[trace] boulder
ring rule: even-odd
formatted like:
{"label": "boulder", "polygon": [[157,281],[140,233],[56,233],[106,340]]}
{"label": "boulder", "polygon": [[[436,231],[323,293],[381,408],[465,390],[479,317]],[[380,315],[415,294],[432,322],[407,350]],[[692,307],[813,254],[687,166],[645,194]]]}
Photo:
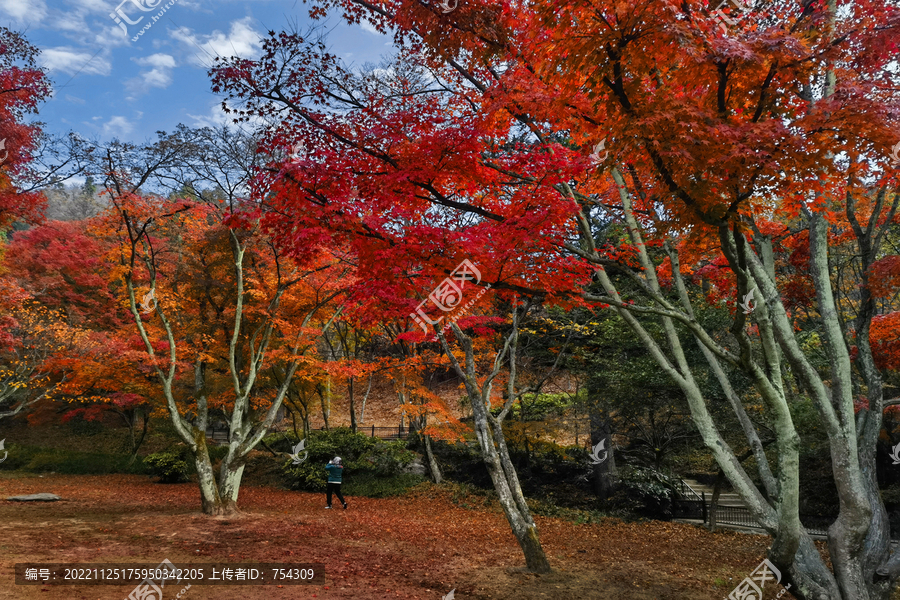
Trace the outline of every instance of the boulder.
{"label": "boulder", "polygon": [[417,457],[417,458],[404,468],[404,472],[423,476],[427,474],[427,470],[426,466],[422,463],[421,459]]}
{"label": "boulder", "polygon": [[48,502],[61,500],[60,496],[50,493],[36,493],[34,494],[19,496],[8,497],[7,501],[30,502]]}

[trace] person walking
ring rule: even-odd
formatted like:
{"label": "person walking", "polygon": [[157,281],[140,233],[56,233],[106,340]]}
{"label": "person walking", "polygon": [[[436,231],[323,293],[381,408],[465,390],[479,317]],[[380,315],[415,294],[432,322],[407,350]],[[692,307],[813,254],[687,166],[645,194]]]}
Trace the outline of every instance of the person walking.
{"label": "person walking", "polygon": [[326,509],[332,509],[332,494],[334,493],[342,504],[344,509],[347,509],[347,504],[341,493],[342,473],[343,468],[341,458],[336,455],[325,467],[328,474],[327,487],[327,504]]}

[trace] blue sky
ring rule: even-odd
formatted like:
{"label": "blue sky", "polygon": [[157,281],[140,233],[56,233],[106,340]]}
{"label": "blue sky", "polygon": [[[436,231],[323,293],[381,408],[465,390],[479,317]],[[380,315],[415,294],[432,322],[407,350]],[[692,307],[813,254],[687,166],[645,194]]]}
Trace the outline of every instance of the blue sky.
{"label": "blue sky", "polygon": [[[206,71],[214,56],[236,55],[252,59],[260,52],[259,38],[269,30],[297,29],[304,34],[311,23],[308,17],[309,5],[299,0],[124,0],[29,0],[0,0],[0,25],[22,32],[41,51],[40,62],[48,71],[54,85],[54,97],[40,106],[37,119],[44,122],[49,133],[62,133],[72,130],[89,139],[109,140],[114,137],[138,143],[155,139],[157,130],[171,131],[180,123],[193,127],[221,124],[227,119],[220,109],[222,97],[212,94]],[[326,23],[331,51],[352,64],[375,63],[391,51],[389,39],[368,27],[347,25],[334,14]],[[109,14],[116,12],[128,34]],[[162,16],[151,22],[164,9]]]}

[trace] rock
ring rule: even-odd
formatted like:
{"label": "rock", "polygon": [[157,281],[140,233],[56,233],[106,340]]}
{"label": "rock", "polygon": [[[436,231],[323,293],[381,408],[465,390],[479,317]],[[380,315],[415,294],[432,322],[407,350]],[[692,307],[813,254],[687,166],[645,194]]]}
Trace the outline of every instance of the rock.
{"label": "rock", "polygon": [[423,476],[427,474],[427,469],[420,459],[417,458],[404,468],[404,472]]}
{"label": "rock", "polygon": [[8,497],[7,501],[31,502],[29,501],[45,502],[58,501],[62,499],[59,496],[51,493],[36,493],[36,494]]}

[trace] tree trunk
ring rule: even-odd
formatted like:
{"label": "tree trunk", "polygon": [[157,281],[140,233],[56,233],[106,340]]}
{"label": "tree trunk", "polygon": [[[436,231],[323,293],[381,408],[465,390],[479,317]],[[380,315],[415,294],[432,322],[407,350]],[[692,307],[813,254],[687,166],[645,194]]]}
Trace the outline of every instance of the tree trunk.
{"label": "tree trunk", "polygon": [[207,448],[205,432],[195,428],[195,445],[192,451],[196,469],[203,513],[212,516],[220,516],[226,514],[225,508],[222,502]]}
{"label": "tree trunk", "polygon": [[442,482],[442,475],[440,471],[439,466],[433,453],[431,443],[430,436],[426,435],[423,435],[425,443],[426,455],[428,465],[431,476],[434,483],[438,484]]}
{"label": "tree trunk", "polygon": [[[488,408],[491,389],[491,382],[498,373],[502,355],[498,356],[492,376],[481,387],[476,372],[472,340],[455,323],[451,323],[454,333],[465,351],[466,357],[465,371],[453,355],[443,334],[439,332],[439,339],[455,370],[464,381],[473,412],[476,437],[500,504],[525,557],[527,570],[537,573],[550,573],[551,568],[539,540],[538,533],[521,489],[515,469],[510,460],[502,429],[502,419],[496,419],[490,415]],[[506,343],[514,346],[517,332],[515,328]],[[501,415],[504,416],[511,403],[511,398]],[[514,372],[509,379],[515,380]]]}
{"label": "tree trunk", "polygon": [[349,408],[350,414],[351,430],[353,433],[357,433],[357,422],[355,413],[354,394],[354,377],[350,377],[348,384]]}
{"label": "tree trunk", "polygon": [[136,459],[138,451],[146,436],[148,430],[149,412],[144,412],[142,420],[143,424],[142,431],[140,437],[136,442],[134,439],[134,433],[133,428],[131,428],[132,450],[132,454],[128,464],[131,465]]}
{"label": "tree trunk", "polygon": [[329,417],[330,411],[331,389],[331,379],[329,374],[326,379],[324,390],[320,387],[318,391],[320,397],[325,431],[329,431]]}
{"label": "tree trunk", "polygon": [[362,401],[361,411],[359,423],[361,425],[364,421],[364,416],[367,399],[370,393],[372,387],[372,383],[373,375],[370,374],[366,392]]}
{"label": "tree trunk", "polygon": [[[476,430],[484,459],[505,515],[525,557],[527,570],[538,573],[549,573],[551,568],[539,540],[536,526],[533,521],[509,460],[502,460],[495,445],[495,441],[484,417],[480,419],[476,415]],[[475,404],[480,404],[482,399],[478,398]],[[480,411],[487,412],[483,405]],[[508,464],[508,469],[504,469],[504,463]]]}
{"label": "tree trunk", "polygon": [[591,446],[595,447],[604,440],[608,440],[605,448],[608,458],[600,463],[592,465],[595,495],[602,500],[608,500],[614,492],[617,484],[617,474],[611,438],[611,430],[609,420],[596,403],[592,403],[590,412],[591,438]]}
{"label": "tree trunk", "polygon": [[295,410],[290,410],[290,412],[292,423],[292,429],[295,435],[296,439],[301,439],[299,433],[297,429],[296,417],[296,413]]}
{"label": "tree trunk", "polygon": [[230,452],[223,461],[220,470],[219,493],[222,505],[222,514],[227,515],[238,513],[237,502],[242,476],[245,466],[245,462],[243,458],[239,458],[231,459],[231,454]]}

